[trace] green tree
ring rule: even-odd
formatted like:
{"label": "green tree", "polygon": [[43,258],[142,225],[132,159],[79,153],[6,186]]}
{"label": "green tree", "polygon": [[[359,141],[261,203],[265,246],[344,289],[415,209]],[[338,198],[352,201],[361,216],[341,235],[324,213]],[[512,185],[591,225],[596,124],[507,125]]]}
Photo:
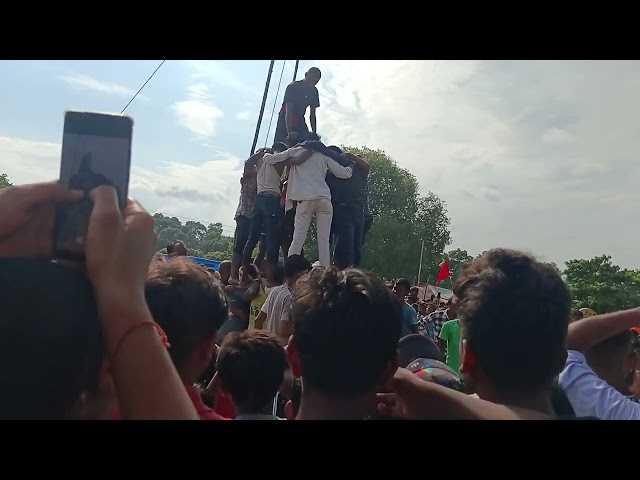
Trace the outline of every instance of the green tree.
{"label": "green tree", "polygon": [[2,173],[4,174],[0,174],[0,188],[3,188],[13,186],[11,182],[9,180],[6,174]]}
{"label": "green tree", "polygon": [[460,275],[462,268],[466,263],[471,262],[474,258],[465,250],[458,248],[445,253],[445,257],[449,262],[449,267],[451,272],[452,278],[452,282],[454,283]]}
{"label": "green tree", "polygon": [[579,259],[566,262],[566,267],[563,273],[567,283],[572,291],[574,308],[588,307],[601,314],[640,306],[640,272],[633,270],[622,269],[617,265],[613,264],[609,255],[603,255],[589,260]]}

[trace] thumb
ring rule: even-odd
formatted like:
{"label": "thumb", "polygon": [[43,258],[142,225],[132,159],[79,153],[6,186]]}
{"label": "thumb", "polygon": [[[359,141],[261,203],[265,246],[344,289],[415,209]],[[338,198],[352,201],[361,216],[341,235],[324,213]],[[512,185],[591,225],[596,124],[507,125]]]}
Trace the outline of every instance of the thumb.
{"label": "thumb", "polygon": [[53,202],[57,203],[70,202],[74,202],[83,198],[84,192],[80,190],[71,190],[56,181],[52,182],[38,183],[15,188],[21,189],[24,196],[29,207],[33,207],[46,202]]}
{"label": "thumb", "polygon": [[122,229],[123,221],[118,202],[116,190],[112,187],[106,186],[100,186],[90,192],[90,197],[94,204],[91,215],[89,225],[89,231],[92,236],[102,237],[106,235],[111,235],[121,227]]}

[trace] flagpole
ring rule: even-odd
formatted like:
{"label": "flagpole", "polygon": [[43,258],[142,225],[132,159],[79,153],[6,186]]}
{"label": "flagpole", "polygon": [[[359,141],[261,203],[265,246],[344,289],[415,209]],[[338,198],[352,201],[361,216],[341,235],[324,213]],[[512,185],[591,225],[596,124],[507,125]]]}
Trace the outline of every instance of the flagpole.
{"label": "flagpole", "polygon": [[418,274],[417,283],[419,286],[420,281],[422,264],[423,256],[424,242],[424,238],[422,241],[420,254],[419,269]]}

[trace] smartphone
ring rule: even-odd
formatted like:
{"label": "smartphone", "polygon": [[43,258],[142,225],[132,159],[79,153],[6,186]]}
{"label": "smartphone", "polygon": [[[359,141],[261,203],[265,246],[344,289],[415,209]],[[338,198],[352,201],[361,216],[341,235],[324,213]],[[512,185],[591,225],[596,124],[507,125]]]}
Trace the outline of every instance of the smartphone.
{"label": "smartphone", "polygon": [[[127,201],[130,172],[133,120],[129,117],[121,115],[89,112],[67,111],[65,114],[60,173],[60,183],[70,188],[87,192],[105,184],[116,188],[120,209],[124,209]],[[84,199],[74,204],[62,204],[57,207],[54,246],[55,256],[83,262],[85,255],[85,238],[93,205],[87,194]]]}

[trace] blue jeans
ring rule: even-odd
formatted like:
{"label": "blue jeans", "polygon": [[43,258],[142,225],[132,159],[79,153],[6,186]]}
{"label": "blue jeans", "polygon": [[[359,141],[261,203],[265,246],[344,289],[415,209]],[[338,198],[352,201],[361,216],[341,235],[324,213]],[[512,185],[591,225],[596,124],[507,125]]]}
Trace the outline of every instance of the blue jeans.
{"label": "blue jeans", "polygon": [[334,264],[340,268],[345,268],[351,266],[360,266],[362,259],[363,233],[364,227],[364,207],[357,205],[333,203],[332,237],[334,250]]}
{"label": "blue jeans", "polygon": [[256,198],[251,216],[250,230],[249,237],[243,251],[243,262],[249,263],[251,260],[252,253],[258,242],[264,226],[266,233],[266,261],[270,263],[277,264],[278,261],[284,213],[283,209],[280,205],[280,196],[259,193]]}

